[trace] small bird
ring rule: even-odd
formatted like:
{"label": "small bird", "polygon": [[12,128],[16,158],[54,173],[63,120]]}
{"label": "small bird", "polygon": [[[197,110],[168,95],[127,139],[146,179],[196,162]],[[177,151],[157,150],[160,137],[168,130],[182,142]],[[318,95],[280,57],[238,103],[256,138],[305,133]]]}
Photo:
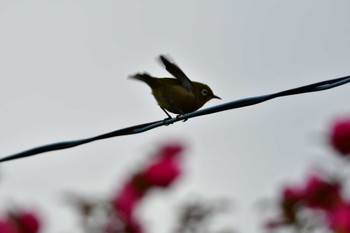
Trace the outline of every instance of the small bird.
{"label": "small bird", "polygon": [[161,62],[165,67],[166,70],[176,78],[157,78],[145,73],[139,73],[130,76],[130,78],[145,82],[152,89],[152,93],[161,109],[166,113],[169,118],[171,118],[170,114],[166,111],[181,115],[192,112],[202,107],[205,103],[214,98],[221,99],[221,98],[215,95],[208,85],[199,82],[191,81],[181,69],[175,64],[169,61],[169,59],[160,54],[159,58]]}

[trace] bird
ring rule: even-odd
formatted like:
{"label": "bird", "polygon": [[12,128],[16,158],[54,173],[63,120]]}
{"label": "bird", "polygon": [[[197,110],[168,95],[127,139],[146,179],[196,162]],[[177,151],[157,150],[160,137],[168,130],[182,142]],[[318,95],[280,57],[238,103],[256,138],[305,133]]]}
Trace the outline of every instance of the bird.
{"label": "bird", "polygon": [[172,118],[168,112],[181,115],[195,111],[202,107],[205,103],[214,98],[221,99],[220,97],[216,96],[208,85],[195,81],[191,81],[183,71],[174,63],[170,59],[163,55],[159,55],[159,59],[169,73],[176,78],[164,77],[162,78],[154,77],[145,72],[143,73],[139,73],[129,76],[129,78],[145,82],[151,89],[153,95],[161,109],[167,114],[168,118]]}

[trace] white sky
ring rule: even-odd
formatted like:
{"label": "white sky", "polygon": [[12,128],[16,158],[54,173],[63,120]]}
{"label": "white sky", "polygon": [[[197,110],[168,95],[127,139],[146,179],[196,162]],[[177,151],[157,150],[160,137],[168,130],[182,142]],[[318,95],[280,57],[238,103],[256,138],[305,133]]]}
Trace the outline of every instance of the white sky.
{"label": "white sky", "polygon": [[[265,94],[350,74],[350,0],[306,0],[283,1],[277,0],[208,1],[159,1],[8,0],[0,0],[0,127],[0,157],[48,143],[88,137],[141,123],[162,119],[166,116],[157,106],[146,85],[128,80],[127,76],[136,72],[146,71],[153,75],[169,76],[155,59],[160,54],[169,54],[192,80],[208,83],[223,101],[212,100],[206,106],[246,97]],[[302,178],[312,166],[334,167],[336,163],[326,143],[327,126],[335,116],[349,113],[350,86],[346,85],[328,91],[277,99],[256,106],[214,114],[159,128],[142,134],[105,140],[71,149],[54,152],[2,164],[0,186],[0,208],[3,212],[14,204],[37,206],[46,219],[45,232],[54,233],[77,232],[77,220],[62,198],[68,190],[95,196],[109,195],[128,174],[146,159],[158,142],[173,138],[187,141],[189,148],[184,158],[185,175],[171,191],[155,193],[141,205],[140,216],[150,233],[170,232],[177,206],[193,196],[209,199],[226,198],[232,201],[233,209],[219,224],[245,232],[257,232],[262,221],[257,204],[262,199],[275,196],[282,184]]]}

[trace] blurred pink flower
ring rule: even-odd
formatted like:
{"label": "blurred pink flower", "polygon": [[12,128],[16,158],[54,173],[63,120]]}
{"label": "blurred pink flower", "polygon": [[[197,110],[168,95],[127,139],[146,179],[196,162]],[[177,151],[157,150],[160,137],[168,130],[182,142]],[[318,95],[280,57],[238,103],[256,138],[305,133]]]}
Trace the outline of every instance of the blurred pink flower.
{"label": "blurred pink flower", "polygon": [[181,174],[181,168],[179,162],[179,158],[178,158],[183,150],[183,146],[179,144],[171,143],[173,144],[168,144],[161,148],[157,155],[156,153],[155,161],[148,166],[143,173],[144,180],[151,186],[160,187],[167,187],[175,181],[177,177]]}
{"label": "blurred pink flower", "polygon": [[299,186],[287,186],[282,190],[280,202],[280,214],[277,218],[270,220],[266,222],[265,227],[270,229],[278,227],[283,225],[294,224],[298,225],[299,223],[298,216],[301,210],[306,208],[323,210],[326,214],[331,211],[338,206],[342,202],[341,189],[341,184],[337,182],[325,179],[321,174],[313,174],[308,177],[303,185]]}
{"label": "blurred pink flower", "polygon": [[130,221],[126,223],[125,230],[126,233],[142,233],[143,231],[143,230],[140,224],[134,219],[133,221]]}
{"label": "blurred pink flower", "polygon": [[287,186],[283,189],[282,194],[283,200],[286,201],[294,203],[297,203],[304,198],[304,189],[303,191],[300,187],[294,186],[296,187],[288,186]]}
{"label": "blurred pink flower", "polygon": [[173,158],[165,157],[166,158],[161,158],[150,165],[145,171],[143,175],[145,180],[150,186],[167,187],[174,182],[175,179],[180,175],[181,171],[180,165],[178,163],[177,158]]}
{"label": "blurred pink flower", "polygon": [[0,233],[19,233],[13,224],[6,219],[0,219]]}
{"label": "blurred pink flower", "polygon": [[323,178],[319,175],[313,175],[308,178],[305,188],[304,192],[305,200],[306,205],[311,208],[317,208],[325,210],[329,210],[336,206],[336,205],[342,201],[341,195],[340,191],[341,187],[339,183],[332,181],[328,181]]}
{"label": "blurred pink flower", "polygon": [[40,221],[36,213],[35,212],[25,211],[18,211],[10,213],[2,219],[0,219],[0,233],[38,233],[40,229]]}
{"label": "blurred pink flower", "polygon": [[128,221],[133,218],[132,217],[134,208],[136,204],[140,199],[141,198],[141,194],[137,192],[135,188],[133,183],[129,182],[130,183],[125,184],[122,190],[113,198],[112,202],[114,209],[123,219],[123,220]]}
{"label": "blurred pink flower", "polygon": [[334,148],[342,155],[350,155],[350,118],[343,118],[345,119],[340,119],[334,122],[334,123],[331,128],[330,137],[330,141]]}
{"label": "blurred pink flower", "polygon": [[337,233],[349,233],[350,231],[350,205],[346,203],[342,203],[328,213],[329,225],[332,230]]}
{"label": "blurred pink flower", "polygon": [[140,200],[147,194],[150,189],[157,187],[167,187],[172,184],[181,173],[181,169],[178,158],[183,149],[183,146],[179,144],[166,144],[155,155],[149,165],[134,173],[131,177],[125,184],[119,192],[113,197],[112,202],[113,207],[117,215],[123,223],[125,227],[125,232],[132,233],[143,233],[141,226],[133,214],[136,207]]}
{"label": "blurred pink flower", "polygon": [[[283,223],[293,223],[296,221],[296,217],[297,209],[300,205],[304,198],[304,191],[298,187],[295,187],[287,186],[283,189],[282,194],[282,199],[280,203],[281,208],[282,212],[281,220],[276,221],[280,224]],[[277,225],[275,224],[269,224],[272,225]]]}
{"label": "blurred pink flower", "polygon": [[20,230],[21,233],[35,233],[39,232],[40,226],[40,222],[38,217],[36,214],[36,213],[28,211],[24,211],[22,212],[16,213],[16,215],[14,216],[16,224]]}

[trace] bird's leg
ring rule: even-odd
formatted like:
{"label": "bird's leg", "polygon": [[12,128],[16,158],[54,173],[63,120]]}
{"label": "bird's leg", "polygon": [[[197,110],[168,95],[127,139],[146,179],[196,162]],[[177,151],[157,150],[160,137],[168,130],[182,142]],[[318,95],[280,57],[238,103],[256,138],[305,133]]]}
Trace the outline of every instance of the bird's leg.
{"label": "bird's leg", "polygon": [[163,121],[167,127],[169,124],[170,123],[165,123],[166,121],[167,120],[172,118],[170,114],[163,108],[161,106],[161,109],[165,112],[168,117],[163,120]]}
{"label": "bird's leg", "polygon": [[161,109],[165,112],[168,117],[168,118],[165,119],[171,119],[172,118],[168,112],[163,108],[161,106]]}

